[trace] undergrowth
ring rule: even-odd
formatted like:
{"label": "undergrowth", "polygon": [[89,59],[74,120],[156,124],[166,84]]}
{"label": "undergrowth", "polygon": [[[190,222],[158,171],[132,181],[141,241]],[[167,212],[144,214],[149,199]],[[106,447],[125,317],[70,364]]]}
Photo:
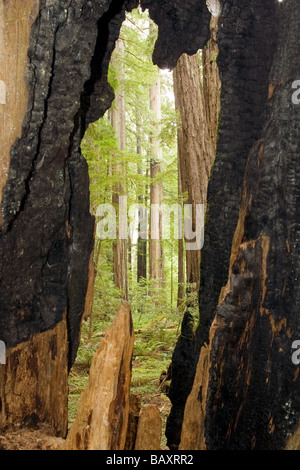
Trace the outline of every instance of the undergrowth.
{"label": "undergrowth", "polygon": [[[167,371],[171,363],[173,351],[179,335],[183,311],[186,305],[184,304],[181,309],[170,308],[164,297],[164,289],[158,289],[155,296],[149,294],[150,290],[147,283],[136,284],[132,290],[133,294],[130,299],[132,317],[133,321],[135,342],[132,365],[131,393],[139,396],[143,405],[154,404],[159,408],[163,423],[162,447],[166,446],[165,435],[165,424],[170,411],[171,403],[167,396],[169,382],[161,383],[161,374]],[[82,325],[80,345],[75,363],[71,370],[69,381],[69,427],[74,420],[80,396],[88,384],[89,370],[94,354],[98,348],[107,328],[112,324],[117,307],[122,298],[114,299],[113,307],[109,308],[108,298],[97,295],[97,300],[94,304],[92,317],[85,320]]]}

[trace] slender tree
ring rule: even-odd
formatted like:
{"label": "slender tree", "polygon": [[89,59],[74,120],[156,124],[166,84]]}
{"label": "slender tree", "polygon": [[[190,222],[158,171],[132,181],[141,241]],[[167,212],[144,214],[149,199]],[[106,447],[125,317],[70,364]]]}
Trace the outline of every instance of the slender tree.
{"label": "slender tree", "polygon": [[160,134],[161,110],[161,101],[160,82],[159,69],[156,80],[150,88],[150,108],[153,114],[153,119],[152,123],[153,131],[150,140],[151,153],[150,168],[150,176],[151,180],[150,189],[150,201],[151,205],[150,212],[150,237],[149,260],[149,271],[150,279],[155,281],[157,288],[162,286],[164,277],[163,260],[163,248],[161,239],[162,233],[162,215],[160,209],[163,197],[163,187],[162,182],[159,178],[162,171],[161,163],[162,157],[162,152],[159,134]]}
{"label": "slender tree", "polygon": [[[146,195],[138,194],[138,201],[140,205],[140,210],[138,215],[139,221],[139,235],[137,245],[137,279],[138,283],[141,279],[147,279],[147,242],[146,235],[144,232],[145,226],[145,222],[147,218],[146,207]],[[136,150],[138,155],[141,156],[142,154],[142,143],[140,115],[140,111],[136,106]],[[142,168],[139,163],[137,166],[138,175],[142,176],[143,172]]]}
{"label": "slender tree", "polygon": [[[185,264],[184,241],[181,236],[178,240],[178,280],[177,303],[177,307],[181,304],[184,299],[185,295]],[[184,149],[182,147],[182,129],[178,126],[177,133],[178,156],[183,154]],[[182,207],[182,180],[180,172],[179,157],[178,160],[178,193],[179,201]]]}
{"label": "slender tree", "polygon": [[[113,60],[117,60],[119,55],[118,66],[118,73],[119,86],[116,92],[114,105],[112,107],[110,111],[110,118],[112,126],[115,130],[120,150],[125,152],[126,144],[126,132],[125,102],[124,85],[123,87],[124,77],[123,61],[124,55],[124,44],[122,39],[118,39],[116,43],[115,54]],[[127,238],[120,238],[120,225],[117,228],[117,239],[113,246],[114,254],[114,277],[115,285],[122,291],[124,300],[128,300],[128,284],[127,261]],[[125,195],[125,189],[122,183],[121,178],[124,172],[124,165],[116,160],[113,170],[116,176],[121,177],[119,181],[115,183],[114,189],[112,197],[112,201],[115,206],[117,214],[120,214],[119,197]]]}

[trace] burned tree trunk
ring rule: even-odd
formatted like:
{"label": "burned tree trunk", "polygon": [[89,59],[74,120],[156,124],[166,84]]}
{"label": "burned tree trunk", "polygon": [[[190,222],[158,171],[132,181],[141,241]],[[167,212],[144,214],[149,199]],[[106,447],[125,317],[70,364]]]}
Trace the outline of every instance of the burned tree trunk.
{"label": "burned tree trunk", "polygon": [[[210,449],[278,449],[299,447],[299,367],[292,362],[292,344],[299,336],[299,268],[298,191],[297,186],[299,154],[299,140],[297,134],[299,119],[297,84],[299,72],[299,36],[300,12],[295,0],[262,2],[254,0],[250,2],[221,1],[223,7],[218,36],[219,52],[218,63],[222,82],[221,109],[217,154],[208,189],[208,209],[204,245],[201,256],[200,287],[200,324],[197,331],[197,357],[201,348],[202,371],[195,396],[198,401],[199,447]],[[157,62],[166,65],[166,41],[159,37],[156,53]],[[150,9],[151,15],[161,22],[164,14],[155,2]],[[204,361],[206,342],[209,348],[209,362]],[[172,30],[173,18],[170,14],[168,25]],[[197,409],[189,403],[186,412]],[[174,48],[171,53],[173,64]]]}
{"label": "burned tree trunk", "polygon": [[[227,283],[220,295],[210,342],[211,346],[208,394],[206,405],[206,442],[209,449],[221,448],[230,449],[283,449],[299,425],[300,405],[300,388],[299,367],[292,363],[291,348],[294,339],[299,339],[299,288],[298,277],[300,265],[299,250],[299,198],[298,183],[300,146],[298,133],[300,117],[299,104],[293,103],[292,87],[300,72],[299,49],[299,35],[300,13],[297,2],[291,0],[282,4],[268,5],[268,13],[273,8],[274,22],[278,24],[278,36],[276,40],[276,48],[265,94],[267,102],[262,131],[248,154],[243,184],[243,191],[238,221],[233,239]],[[271,39],[266,36],[265,42]]]}
{"label": "burned tree trunk", "polygon": [[89,2],[78,0],[57,2],[43,0],[9,1],[0,4],[1,41],[0,46],[1,68],[1,164],[2,226],[0,244],[1,277],[0,294],[0,339],[5,342],[7,349],[6,365],[0,365],[0,429],[12,425],[37,425],[41,422],[49,424],[54,434],[65,436],[67,429],[67,384],[68,370],[75,359],[88,282],[89,261],[93,246],[94,221],[89,212],[89,186],[87,165],[80,152],[80,143],[87,125],[101,116],[111,103],[113,94],[106,80],[109,59],[123,19],[126,6],[134,6],[136,2],[117,1]]}

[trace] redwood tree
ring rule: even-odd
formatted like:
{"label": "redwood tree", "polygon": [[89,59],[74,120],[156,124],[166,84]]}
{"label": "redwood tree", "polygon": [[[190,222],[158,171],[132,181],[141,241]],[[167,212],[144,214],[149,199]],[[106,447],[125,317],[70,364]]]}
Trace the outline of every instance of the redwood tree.
{"label": "redwood tree", "polygon": [[[201,79],[200,68],[200,53],[190,56],[185,54],[180,57],[176,67],[173,71],[173,75],[175,98],[175,104],[180,114],[180,120],[177,133],[178,147],[178,159],[179,193],[188,193],[186,202],[193,206],[193,231],[195,231],[196,217],[196,204],[202,204],[206,207],[208,181],[215,156],[217,137],[217,126],[220,107],[220,80],[216,59],[218,52],[216,37],[218,18],[213,17],[211,21],[211,37],[201,55],[202,59],[203,79]],[[196,364],[196,348],[193,330],[193,319],[189,311],[194,302],[192,296],[188,303],[188,308],[185,314],[182,327],[182,334],[175,349],[172,362],[173,376],[169,394],[173,406],[167,422],[167,435],[169,447],[176,447],[180,441],[180,432],[186,398],[191,390]],[[192,293],[199,290],[201,249],[191,251],[187,250],[185,254],[186,262],[186,276],[188,284],[187,294],[190,298]],[[179,281],[183,281],[183,244],[180,240],[179,247],[178,263],[179,269]],[[179,283],[178,297],[183,296],[182,287]],[[180,375],[184,373],[184,378]]]}
{"label": "redwood tree", "polygon": [[[115,100],[109,112],[111,123],[115,131],[120,152],[124,152],[126,148],[126,127],[124,77],[124,69],[123,65],[124,57],[124,44],[122,39],[118,39],[116,43],[115,53],[112,59],[112,63],[115,63],[118,74],[118,79],[119,85],[116,93]],[[127,262],[127,238],[126,238],[127,229],[125,234],[122,233],[123,228],[117,221],[117,239],[114,243],[113,247],[114,257],[114,280],[115,284],[122,292],[122,296],[124,300],[128,300],[128,285]],[[112,171],[117,181],[114,186],[114,191],[112,197],[112,201],[115,207],[118,221],[120,220],[120,216],[123,209],[122,204],[120,204],[120,197],[125,196],[126,189],[121,181],[126,170],[124,163],[116,156]]]}
{"label": "redwood tree", "polygon": [[160,209],[163,197],[163,182],[159,179],[162,169],[162,152],[160,140],[161,118],[161,99],[160,82],[159,69],[157,72],[157,78],[150,89],[150,108],[152,112],[152,131],[150,139],[150,176],[151,180],[150,187],[150,229],[149,252],[149,279],[155,281],[155,286],[160,288],[163,284],[164,278],[162,234],[162,215]]}
{"label": "redwood tree", "polygon": [[[192,227],[194,234],[196,231],[196,204],[206,204],[206,200],[207,186],[212,163],[214,159],[214,146],[210,136],[210,131],[206,111],[210,107],[206,103],[200,73],[200,64],[199,53],[192,56],[183,54],[179,59],[173,72],[174,82],[175,104],[180,113],[180,130],[178,150],[179,168],[179,174],[181,181],[181,192],[189,195],[185,202],[192,206]],[[200,272],[200,249],[195,250],[186,250],[186,277],[188,283],[198,285]],[[186,243],[191,243],[191,240],[186,239]]]}

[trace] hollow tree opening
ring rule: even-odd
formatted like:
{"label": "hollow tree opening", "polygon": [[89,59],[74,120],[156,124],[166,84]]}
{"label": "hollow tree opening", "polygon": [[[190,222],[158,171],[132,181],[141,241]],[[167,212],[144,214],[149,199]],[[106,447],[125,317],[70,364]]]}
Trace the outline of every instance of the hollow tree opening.
{"label": "hollow tree opening", "polygon": [[[164,411],[163,415],[169,412],[169,400],[159,391],[168,389],[171,357],[179,332],[183,314],[198,317],[197,298],[201,236],[198,229],[203,224],[197,206],[205,205],[208,179],[215,154],[217,124],[219,112],[219,81],[216,61],[218,50],[216,40],[218,18],[211,20],[211,38],[204,50],[192,55],[183,54],[173,71],[159,70],[151,61],[157,31],[147,14],[138,9],[126,15],[110,64],[108,78],[115,91],[115,99],[107,113],[98,122],[91,124],[80,147],[89,165],[91,210],[96,217],[94,262],[91,266],[91,279],[94,286],[94,301],[84,315],[90,319],[83,324],[81,346],[70,376],[70,411],[73,418],[80,379],[82,386],[89,367],[89,357],[102,337],[101,333],[111,321],[122,298],[129,299],[135,332],[131,392],[137,393],[148,403],[154,402]],[[193,384],[194,358],[188,366],[190,378],[186,392],[187,396]],[[191,209],[192,223],[188,223],[187,209]],[[180,272],[177,276],[178,256],[181,260]],[[189,339],[192,353],[195,343]]]}
{"label": "hollow tree opening", "polygon": [[[296,83],[299,79],[299,32],[300,12],[296,0],[221,1],[218,63],[222,82],[221,107],[217,153],[208,189],[208,209],[200,274],[200,322],[197,333],[195,360],[200,356],[194,386],[186,405],[180,442],[170,442],[173,446],[214,449],[270,449],[299,448],[299,365],[292,349],[299,339],[299,255],[298,205],[299,106]],[[87,124],[97,119],[110,105],[113,96],[105,81],[109,59],[127,8],[138,6],[136,1],[39,1],[19,2],[9,0],[0,4],[1,39],[1,81],[5,84],[6,96],[1,96],[2,138],[2,198],[0,340],[7,345],[6,365],[1,365],[1,428],[14,424],[36,426],[38,422],[48,423],[54,434],[66,436],[66,385],[68,370],[75,358],[88,281],[88,268],[93,245],[94,221],[89,212],[87,165],[78,149]],[[210,14],[204,1],[189,0],[183,4],[145,0],[141,2],[158,25],[159,33],[153,60],[161,67],[174,68],[180,55],[185,52],[192,54],[204,46],[209,37]],[[192,442],[190,430],[197,429],[197,439]],[[18,71],[14,79],[10,74],[11,68]],[[193,413],[193,396],[198,412]],[[16,43],[20,52],[14,53]]]}

